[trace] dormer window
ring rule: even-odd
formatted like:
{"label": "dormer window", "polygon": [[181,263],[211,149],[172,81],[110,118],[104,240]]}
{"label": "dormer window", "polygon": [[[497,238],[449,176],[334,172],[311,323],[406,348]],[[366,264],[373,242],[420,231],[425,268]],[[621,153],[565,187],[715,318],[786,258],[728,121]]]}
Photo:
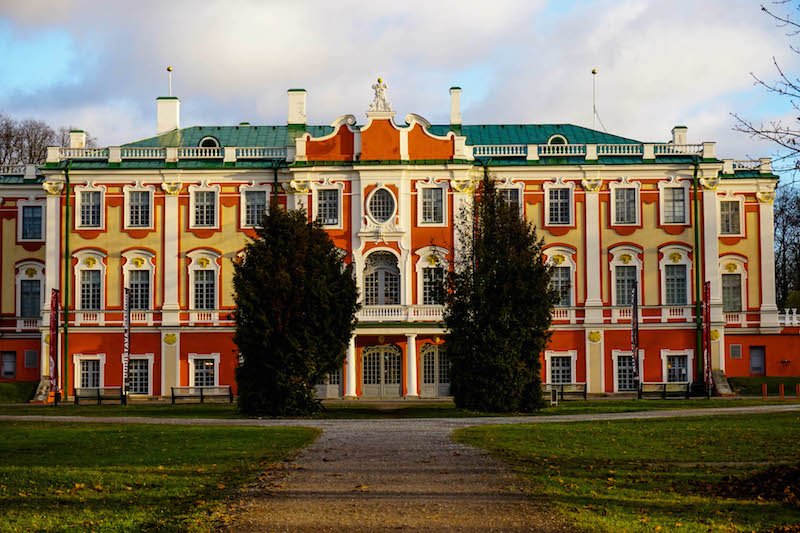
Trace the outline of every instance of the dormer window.
{"label": "dormer window", "polygon": [[563,135],[557,134],[555,134],[550,137],[547,142],[548,145],[564,145],[569,144],[567,139]]}
{"label": "dormer window", "polygon": [[199,147],[208,148],[217,148],[220,146],[219,141],[214,137],[208,136],[201,139],[198,145]]}

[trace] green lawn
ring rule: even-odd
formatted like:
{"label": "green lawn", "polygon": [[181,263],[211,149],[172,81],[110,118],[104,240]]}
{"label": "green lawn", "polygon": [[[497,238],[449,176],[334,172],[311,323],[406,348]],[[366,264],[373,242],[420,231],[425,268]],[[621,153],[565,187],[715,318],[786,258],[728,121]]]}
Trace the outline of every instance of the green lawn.
{"label": "green lawn", "polygon": [[27,402],[32,399],[38,383],[37,382],[17,381],[12,382],[4,382],[0,383],[0,403],[10,403]]}
{"label": "green lawn", "polygon": [[785,392],[785,396],[794,398],[796,394],[796,384],[800,383],[800,377],[737,377],[733,378],[727,378],[734,392],[744,395],[761,396],[762,392],[762,384],[767,383],[768,395],[772,397],[777,397],[779,384],[784,384]]}
{"label": "green lawn", "polygon": [[0,428],[0,531],[57,530],[87,531],[92,530],[205,530],[222,520],[223,500],[271,463],[285,460],[314,440],[318,431],[305,428],[269,428],[87,424],[3,422]]}
{"label": "green lawn", "polygon": [[[796,493],[793,505],[769,498],[760,499],[758,493],[738,494],[747,487],[774,491],[777,483],[763,480],[749,484],[745,480],[773,465],[780,465],[778,471],[800,466],[800,412],[703,418],[473,427],[457,431],[454,437],[457,441],[484,448],[513,465],[529,483],[532,498],[548,500],[577,527],[593,531],[653,531],[770,530],[784,524],[800,524],[800,508]],[[794,470],[794,491],[798,491],[798,470]]]}

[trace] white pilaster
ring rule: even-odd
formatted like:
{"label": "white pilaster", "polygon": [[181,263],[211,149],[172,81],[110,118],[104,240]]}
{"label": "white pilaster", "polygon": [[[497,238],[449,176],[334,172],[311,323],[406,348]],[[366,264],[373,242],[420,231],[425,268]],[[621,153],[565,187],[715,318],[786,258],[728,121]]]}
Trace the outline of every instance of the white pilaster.
{"label": "white pilaster", "polygon": [[602,323],[603,319],[602,312],[601,283],[601,277],[605,269],[601,267],[600,252],[599,187],[594,190],[590,187],[584,186],[585,200],[586,262],[585,267],[586,274],[586,295],[585,310],[587,323]]}
{"label": "white pilaster", "polygon": [[705,279],[710,282],[711,296],[711,323],[723,323],[722,311],[721,280],[718,269],[719,260],[718,221],[718,204],[715,190],[704,190],[702,194],[703,212],[703,222]]}
{"label": "white pilaster", "polygon": [[417,359],[416,338],[416,334],[406,334],[407,343],[406,348],[406,397],[418,397],[417,374]]}
{"label": "white pilaster", "polygon": [[180,193],[180,184],[163,184],[162,187],[167,193],[164,200],[164,255],[162,259],[164,280],[164,295],[162,324],[166,326],[179,325],[179,295],[179,257],[178,234],[180,226],[178,193]]}
{"label": "white pilaster", "polygon": [[356,387],[356,361],[355,334],[350,339],[347,349],[345,365],[346,369],[346,377],[345,398],[357,398]]}
{"label": "white pilaster", "polygon": [[774,234],[774,214],[772,200],[774,196],[767,194],[759,197],[759,220],[761,293],[762,297],[760,310],[761,328],[774,329],[779,329],[778,312],[776,304],[775,277]]}
{"label": "white pilaster", "polygon": [[[45,212],[45,285],[42,297],[42,330],[45,335],[49,332],[50,310],[50,297],[53,289],[60,289],[60,270],[61,240],[60,236],[61,228],[61,193],[64,186],[63,182],[45,182],[44,187],[47,193]],[[49,373],[49,356],[43,342],[43,348],[40,353],[40,369],[42,374]]]}

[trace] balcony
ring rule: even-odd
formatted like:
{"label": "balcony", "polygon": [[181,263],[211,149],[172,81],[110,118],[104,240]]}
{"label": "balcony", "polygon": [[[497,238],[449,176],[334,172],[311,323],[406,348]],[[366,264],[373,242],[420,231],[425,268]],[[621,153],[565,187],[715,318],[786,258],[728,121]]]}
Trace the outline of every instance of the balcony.
{"label": "balcony", "polygon": [[781,313],[779,313],[779,324],[783,326],[800,326],[800,316],[799,318],[796,307],[791,309],[786,309]]}
{"label": "balcony", "polygon": [[159,160],[166,162],[177,162],[183,160],[216,160],[225,163],[235,163],[240,160],[293,160],[293,149],[281,146],[266,147],[120,147],[111,147],[105,148],[80,148],[48,147],[46,163],[58,163],[65,160],[107,161],[109,163],[120,163],[124,161]]}
{"label": "balcony", "polygon": [[396,305],[378,305],[374,306],[364,306],[356,315],[358,321],[363,322],[440,322],[443,320],[444,306],[440,305],[418,305],[414,306]]}

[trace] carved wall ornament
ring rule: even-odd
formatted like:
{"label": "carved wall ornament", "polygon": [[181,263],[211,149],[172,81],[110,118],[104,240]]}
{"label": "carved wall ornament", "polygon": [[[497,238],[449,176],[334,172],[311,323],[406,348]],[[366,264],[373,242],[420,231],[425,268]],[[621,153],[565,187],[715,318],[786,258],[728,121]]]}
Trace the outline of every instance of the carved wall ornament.
{"label": "carved wall ornament", "polygon": [[210,261],[207,257],[202,257],[197,260],[197,263],[200,267],[205,268],[209,266],[210,265]]}
{"label": "carved wall ornament", "polygon": [[136,257],[132,259],[132,263],[136,268],[140,268],[145,264],[145,260],[140,257]]}
{"label": "carved wall ornament", "polygon": [[775,190],[765,190],[757,192],[756,197],[760,203],[771,204],[774,202],[775,196]]}
{"label": "carved wall ornament", "polygon": [[720,336],[720,334],[719,330],[715,329],[712,329],[710,332],[710,339],[713,341],[715,341],[719,340]]}
{"label": "carved wall ornament", "polygon": [[47,334],[45,334],[44,339],[45,344],[50,344],[50,338],[51,338],[49,333]]}
{"label": "carved wall ornament", "polygon": [[707,190],[716,190],[720,182],[719,176],[716,176],[712,178],[700,178],[700,182],[703,188]]}
{"label": "carved wall ornament", "polygon": [[284,184],[284,188],[287,193],[292,194],[303,194],[309,192],[309,181],[305,180],[291,179],[288,183]]}
{"label": "carved wall ornament", "polygon": [[622,263],[627,265],[628,264],[632,261],[632,256],[629,254],[623,254],[620,257],[620,261],[621,259]]}
{"label": "carved wall ornament", "polygon": [[171,346],[176,344],[177,340],[177,335],[174,333],[169,333],[165,335],[164,336],[164,341],[163,339],[164,344]]}
{"label": "carved wall ornament", "polygon": [[561,265],[565,260],[565,256],[561,254],[557,254],[552,257],[552,262],[556,265]]}
{"label": "carved wall ornament", "polygon": [[456,192],[462,193],[466,193],[470,194],[474,192],[476,187],[476,181],[471,179],[454,179],[450,181],[453,188]]}
{"label": "carved wall ornament", "polygon": [[86,267],[91,268],[95,266],[97,262],[95,258],[93,257],[86,257],[83,262]]}
{"label": "carved wall ornament", "polygon": [[30,267],[25,270],[25,275],[29,278],[33,278],[36,276],[37,272],[38,271],[34,268]]}
{"label": "carved wall ornament", "polygon": [[681,261],[682,257],[681,253],[679,252],[672,252],[669,256],[669,257],[672,262],[673,263],[677,263]]}
{"label": "carved wall ornament", "polygon": [[589,332],[588,337],[589,341],[593,343],[598,343],[600,342],[602,338],[602,333],[599,331],[595,330]]}
{"label": "carved wall ornament", "polygon": [[438,256],[434,253],[432,253],[428,255],[426,259],[429,265],[433,267],[438,265],[440,261]]}
{"label": "carved wall ornament", "polygon": [[737,270],[737,266],[736,263],[730,262],[728,262],[724,267],[729,273],[733,273]]}
{"label": "carved wall ornament", "polygon": [[601,189],[602,185],[602,180],[598,178],[594,179],[583,179],[581,183],[584,189],[585,190],[591,192],[597,192]]}
{"label": "carved wall ornament", "polygon": [[162,190],[166,193],[171,196],[176,196],[180,194],[183,185],[179,182],[165,182],[161,184]]}
{"label": "carved wall ornament", "polygon": [[46,181],[42,183],[43,190],[44,189],[48,195],[59,195],[63,189],[64,185],[64,182],[58,181]]}

